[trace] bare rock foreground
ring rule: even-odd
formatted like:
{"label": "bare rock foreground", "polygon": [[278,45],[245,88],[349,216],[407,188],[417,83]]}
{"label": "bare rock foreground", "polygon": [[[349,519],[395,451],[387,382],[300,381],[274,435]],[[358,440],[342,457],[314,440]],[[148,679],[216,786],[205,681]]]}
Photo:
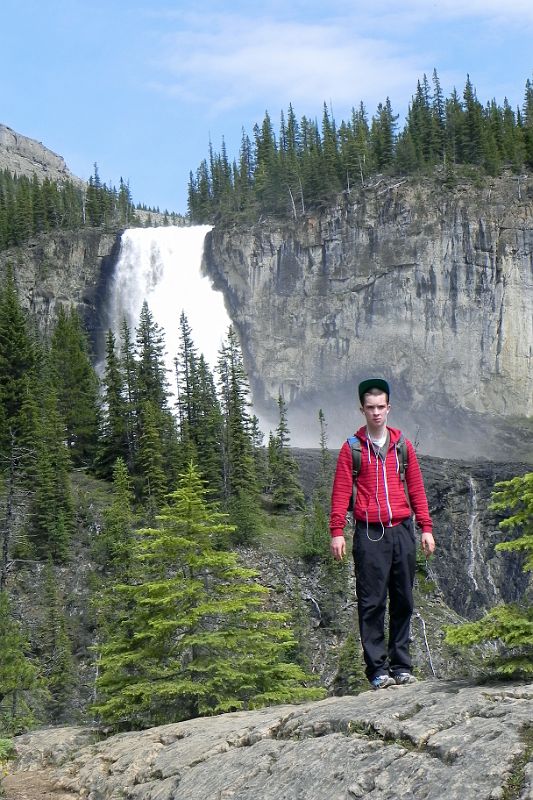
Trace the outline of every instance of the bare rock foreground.
{"label": "bare rock foreground", "polygon": [[[457,682],[427,681],[413,685],[293,706],[289,705],[187,721],[95,741],[95,731],[79,728],[45,729],[16,738],[17,759],[4,783],[7,800],[50,798],[100,800],[329,800],[360,798],[397,800],[401,798],[461,800],[507,799],[533,800],[533,765],[531,761],[531,728],[533,721],[533,683],[504,683],[478,686]],[[32,791],[24,795],[24,780]]]}

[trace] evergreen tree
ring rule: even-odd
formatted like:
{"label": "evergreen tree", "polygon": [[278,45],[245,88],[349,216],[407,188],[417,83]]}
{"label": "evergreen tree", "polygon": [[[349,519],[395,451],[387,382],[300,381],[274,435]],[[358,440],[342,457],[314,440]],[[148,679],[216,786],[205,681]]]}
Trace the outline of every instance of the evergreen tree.
{"label": "evergreen tree", "polygon": [[131,571],[131,552],[133,544],[133,531],[134,517],[132,508],[133,498],[129,475],[124,460],[118,458],[113,468],[113,497],[110,505],[104,512],[104,523],[96,538],[93,550],[98,562],[105,568],[107,579],[116,582],[128,581]]}
{"label": "evergreen tree", "polygon": [[321,696],[322,690],[304,686],[309,677],[300,667],[286,661],[286,653],[295,643],[293,635],[286,626],[287,616],[263,609],[266,590],[254,582],[255,573],[240,566],[236,554],[217,550],[217,538],[228,533],[227,520],[206,501],[206,490],[195,467],[190,465],[159,519],[160,528],[141,530],[133,554],[143,575],[134,583],[114,586],[114,594],[124,611],[111,637],[100,645],[97,713],[113,726],[144,727],[196,716]]}
{"label": "evergreen tree", "polygon": [[40,664],[49,694],[46,706],[47,718],[55,724],[69,717],[69,709],[76,683],[76,673],[71,644],[67,628],[67,621],[64,609],[64,599],[61,595],[56,579],[53,563],[49,560],[44,570],[43,605],[45,615],[39,636]]}
{"label": "evergreen tree", "polygon": [[289,450],[290,436],[288,425],[286,404],[281,394],[278,398],[279,422],[276,431],[276,435],[269,448],[269,468],[271,480],[272,503],[276,509],[290,511],[301,509],[304,504],[304,496],[298,478],[298,465],[291,455]]}
{"label": "evergreen tree", "polygon": [[137,383],[137,375],[134,348],[130,330],[125,319],[121,323],[120,358],[119,366],[124,380],[125,420],[127,443],[127,455],[126,462],[130,472],[133,472],[138,444],[138,417],[136,400],[138,396]]}
{"label": "evergreen tree", "polygon": [[53,371],[60,411],[66,427],[67,442],[74,466],[85,466],[93,464],[98,442],[99,418],[99,397],[98,380],[89,356],[88,345],[78,314],[73,308],[67,313],[64,308],[60,307],[56,324],[51,340],[50,355],[50,364]]}
{"label": "evergreen tree", "polygon": [[361,644],[359,638],[351,632],[347,637],[342,647],[338,663],[337,673],[334,678],[333,687],[334,695],[338,696],[349,695],[356,695],[367,689],[368,683],[365,673]]}
{"label": "evergreen tree", "polygon": [[305,559],[312,560],[331,561],[330,548],[330,537],[328,519],[332,465],[330,453],[327,448],[327,427],[324,413],[321,408],[318,415],[320,430],[320,467],[314,489],[311,507],[303,517],[303,541],[302,554]]}
{"label": "evergreen tree", "polygon": [[[533,676],[533,606],[526,601],[522,604],[495,606],[480,620],[447,629],[446,641],[449,643],[469,646],[480,642],[499,641],[505,646],[506,654],[496,660],[496,672],[506,675],[516,675],[528,677]],[[516,551],[525,553],[524,571],[533,571],[533,471],[524,475],[496,484],[496,490],[492,496],[492,508],[497,511],[510,511],[514,512],[500,523],[500,527],[505,530],[518,530],[521,534],[514,540],[497,544],[495,549],[503,551]]]}
{"label": "evergreen tree", "polygon": [[526,83],[525,94],[522,115],[522,128],[525,158],[525,161],[529,168],[533,169],[533,83],[528,79]]}
{"label": "evergreen tree", "polygon": [[220,401],[224,422],[223,452],[224,456],[224,477],[227,508],[236,527],[233,539],[242,543],[250,541],[258,530],[260,523],[258,512],[259,492],[253,451],[251,418],[248,410],[250,405],[248,380],[244,368],[240,346],[234,328],[230,326],[227,339],[221,350],[218,365],[220,384]]}
{"label": "evergreen tree", "polygon": [[70,540],[74,522],[74,508],[70,480],[71,462],[69,452],[65,444],[66,435],[63,421],[59,413],[57,396],[50,380],[50,371],[47,360],[43,359],[39,386],[40,406],[40,416],[37,430],[36,445],[35,478],[31,507],[30,537],[37,557],[47,560],[50,556],[54,562],[65,561],[68,555]]}
{"label": "evergreen tree", "polygon": [[152,402],[146,400],[141,409],[141,430],[137,466],[141,486],[140,495],[148,514],[149,519],[153,519],[167,491],[167,480],[164,467],[163,449],[160,432],[158,428],[158,414]]}
{"label": "evergreen tree", "polygon": [[168,409],[168,384],[164,359],[165,346],[164,339],[164,333],[160,327],[155,321],[146,301],[144,301],[141,312],[139,324],[136,331],[136,402],[138,410],[147,402],[151,403],[155,411],[160,414]]}
{"label": "evergreen tree", "polygon": [[395,142],[395,126],[398,116],[393,114],[391,104],[388,97],[385,104],[378,104],[377,111],[372,120],[371,132],[370,135],[373,161],[377,170],[382,171],[391,167],[393,163]]}
{"label": "evergreen tree", "polygon": [[4,590],[0,595],[0,640],[2,644],[0,651],[0,728],[2,732],[15,735],[24,732],[35,722],[35,702],[40,692],[38,668],[29,658],[29,645],[19,623],[13,618],[8,595]]}
{"label": "evergreen tree", "polygon": [[477,98],[475,91],[468,75],[463,95],[464,101],[464,121],[462,129],[461,154],[461,159],[464,163],[475,164],[481,164],[483,155],[483,109]]}
{"label": "evergreen tree", "polygon": [[104,401],[102,415],[102,429],[99,443],[98,462],[98,473],[105,478],[110,478],[115,460],[121,458],[127,461],[130,453],[129,432],[128,425],[129,411],[125,388],[125,381],[119,358],[116,352],[116,344],[113,332],[109,330],[106,339],[106,360],[105,373],[103,381],[104,393]]}
{"label": "evergreen tree", "polygon": [[10,446],[12,432],[17,435],[19,428],[19,414],[27,389],[28,376],[35,364],[35,348],[29,332],[27,322],[19,302],[12,267],[8,266],[5,280],[0,298],[0,450]]}

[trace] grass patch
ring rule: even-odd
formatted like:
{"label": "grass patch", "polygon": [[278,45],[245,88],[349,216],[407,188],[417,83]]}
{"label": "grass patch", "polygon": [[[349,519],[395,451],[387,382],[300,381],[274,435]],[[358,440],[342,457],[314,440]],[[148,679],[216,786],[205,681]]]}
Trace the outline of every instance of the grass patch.
{"label": "grass patch", "polygon": [[524,749],[522,753],[515,757],[510,775],[506,783],[503,788],[503,792],[501,796],[501,800],[518,800],[522,795],[526,782],[525,768],[530,763],[533,758],[533,725],[529,725],[524,728],[522,732],[522,740],[524,744]]}
{"label": "grass patch", "polygon": [[258,543],[266,552],[277,553],[288,558],[296,558],[301,556],[302,550],[302,518],[303,512],[290,513],[276,513],[261,511],[261,529],[257,538]]}

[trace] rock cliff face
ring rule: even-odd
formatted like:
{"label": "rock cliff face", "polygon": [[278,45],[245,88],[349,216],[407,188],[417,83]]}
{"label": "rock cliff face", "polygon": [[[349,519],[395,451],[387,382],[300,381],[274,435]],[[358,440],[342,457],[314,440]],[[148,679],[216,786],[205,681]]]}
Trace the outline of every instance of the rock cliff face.
{"label": "rock cliff face", "polygon": [[94,800],[220,800],[227,797],[236,800],[356,800],[393,800],[413,798],[428,800],[484,800],[508,797],[526,800],[533,798],[531,723],[533,711],[533,684],[483,686],[434,681],[296,706],[284,706],[193,720],[139,732],[121,734],[104,741],[91,743],[91,732],[80,729],[44,730],[15,739],[19,769],[32,771],[10,774],[4,782],[8,800],[23,796],[15,792],[27,781],[36,788],[35,776],[41,774],[54,794],[46,795],[33,791],[32,800],[48,797],[87,798]]}
{"label": "rock cliff face", "polygon": [[107,290],[120,247],[120,236],[115,233],[106,233],[96,228],[77,231],[57,231],[35,238],[19,248],[14,248],[0,253],[0,281],[4,278],[7,265],[12,264],[21,303],[31,314],[41,332],[46,334],[52,329],[59,305],[76,306],[86,326],[96,352],[102,352],[100,338],[105,335]]}
{"label": "rock cliff face", "polygon": [[[356,421],[354,391],[357,380],[379,373],[391,380],[396,421],[403,423],[416,412],[421,445],[426,452],[444,456],[449,450],[439,445],[444,436],[449,441],[452,420],[457,444],[490,456],[468,431],[483,431],[478,422],[487,414],[496,421],[533,414],[531,375],[533,343],[533,179],[509,176],[489,181],[482,189],[466,183],[449,192],[431,181],[407,180],[391,185],[382,180],[347,197],[340,204],[289,223],[263,221],[250,228],[215,229],[207,236],[204,268],[224,295],[243,344],[256,405],[268,417],[280,391],[285,395],[296,428],[323,407],[335,433],[347,436]],[[303,446],[312,444],[297,436]]]}
{"label": "rock cliff face", "polygon": [[0,170],[6,169],[13,174],[31,178],[35,174],[41,182],[46,178],[61,183],[68,180],[80,185],[84,185],[83,181],[72,174],[68,169],[64,159],[46,147],[42,143],[16,132],[7,126],[0,124]]}

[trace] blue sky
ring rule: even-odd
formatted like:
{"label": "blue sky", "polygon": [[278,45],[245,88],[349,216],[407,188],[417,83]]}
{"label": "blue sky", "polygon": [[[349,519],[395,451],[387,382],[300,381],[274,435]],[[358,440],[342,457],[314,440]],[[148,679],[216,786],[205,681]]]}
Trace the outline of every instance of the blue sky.
{"label": "blue sky", "polygon": [[236,2],[148,0],[84,0],[2,0],[0,63],[0,121],[19,132],[36,139],[64,157],[70,170],[86,179],[97,161],[102,180],[117,185],[121,176],[129,180],[134,200],[185,213],[188,175],[207,154],[210,138],[217,150],[224,135],[230,158],[237,154],[243,127],[251,136],[254,123],[260,124],[267,108],[277,128],[280,113],[291,101],[298,116],[320,117],[325,100],[338,122],[363,100],[370,115],[388,95],[395,112],[403,115],[421,77],[436,68],[446,96],[455,87],[462,92],[468,72],[482,102],[495,98],[500,104],[506,96],[513,106],[522,105],[526,78],[533,78],[533,3],[529,0],[394,0],[350,0]]}

